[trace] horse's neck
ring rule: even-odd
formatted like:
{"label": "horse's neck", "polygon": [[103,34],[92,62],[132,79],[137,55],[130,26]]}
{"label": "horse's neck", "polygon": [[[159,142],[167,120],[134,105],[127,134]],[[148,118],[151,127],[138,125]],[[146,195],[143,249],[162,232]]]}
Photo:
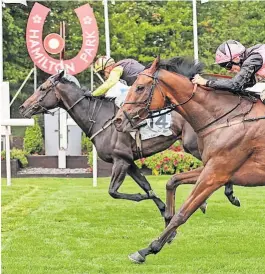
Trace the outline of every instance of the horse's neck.
{"label": "horse's neck", "polygon": [[[238,96],[235,96],[231,93],[227,92],[211,91],[198,86],[193,97],[187,102],[181,106],[177,107],[177,111],[188,121],[195,131],[196,131],[206,126],[213,121],[229,112],[238,105],[240,101]],[[171,87],[172,90],[170,94],[171,98],[172,103],[179,104],[188,100],[187,99],[191,97],[194,87],[194,85],[186,78],[175,74],[171,74],[171,77],[166,77],[170,80],[167,80],[167,85]],[[251,102],[245,102],[245,105],[251,105]],[[234,117],[237,112],[237,108],[233,113]]]}
{"label": "horse's neck", "polygon": [[187,121],[177,112],[173,111],[171,115],[172,122],[171,127],[171,128],[175,134],[176,135],[181,137],[185,123],[187,123]]}
{"label": "horse's neck", "polygon": [[[68,111],[69,114],[72,118],[83,131],[90,137],[102,127],[108,119],[108,117],[111,118],[109,106],[105,102],[95,98],[84,98],[79,102],[72,108],[71,107],[83,96],[84,92],[81,90],[75,90],[74,94],[64,90],[60,90],[60,94],[63,104],[63,108]],[[70,110],[67,109],[71,108]]]}

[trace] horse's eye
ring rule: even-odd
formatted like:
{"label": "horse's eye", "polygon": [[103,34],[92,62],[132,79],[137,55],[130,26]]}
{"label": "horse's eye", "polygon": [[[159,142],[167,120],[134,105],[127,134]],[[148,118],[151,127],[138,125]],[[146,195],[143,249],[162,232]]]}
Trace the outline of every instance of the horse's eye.
{"label": "horse's eye", "polygon": [[139,93],[143,92],[145,88],[143,85],[138,85],[136,88],[136,92]]}

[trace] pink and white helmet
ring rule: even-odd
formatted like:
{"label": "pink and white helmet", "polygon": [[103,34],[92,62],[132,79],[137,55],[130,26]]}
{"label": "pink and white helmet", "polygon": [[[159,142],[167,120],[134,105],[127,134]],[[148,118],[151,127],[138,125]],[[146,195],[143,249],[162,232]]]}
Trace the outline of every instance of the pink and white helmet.
{"label": "pink and white helmet", "polygon": [[237,41],[233,40],[228,40],[220,45],[217,49],[216,52],[216,62],[217,64],[229,62],[233,59],[239,56],[243,53],[244,53],[246,49],[242,44]]}

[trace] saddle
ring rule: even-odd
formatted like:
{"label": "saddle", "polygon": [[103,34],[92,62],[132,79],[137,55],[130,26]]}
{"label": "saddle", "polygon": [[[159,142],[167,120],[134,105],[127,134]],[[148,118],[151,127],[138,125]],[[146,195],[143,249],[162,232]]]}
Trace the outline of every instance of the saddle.
{"label": "saddle", "polygon": [[247,92],[249,95],[261,100],[264,104],[265,102],[265,82],[260,82],[256,83],[253,87],[249,88],[248,88],[244,91]]}

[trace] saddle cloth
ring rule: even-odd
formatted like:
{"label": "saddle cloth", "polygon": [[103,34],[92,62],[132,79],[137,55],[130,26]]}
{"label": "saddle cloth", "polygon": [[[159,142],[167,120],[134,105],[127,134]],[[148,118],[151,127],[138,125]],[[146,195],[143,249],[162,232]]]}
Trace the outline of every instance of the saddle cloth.
{"label": "saddle cloth", "polygon": [[259,82],[257,83],[253,86],[254,87],[248,88],[245,90],[252,93],[258,94],[260,95],[264,90],[265,92],[265,83],[263,82]]}
{"label": "saddle cloth", "polygon": [[[160,136],[169,136],[173,134],[170,128],[171,124],[171,113],[166,113],[168,114],[163,114],[160,116],[153,118],[147,119],[140,124],[144,125],[140,128],[141,140],[145,140]],[[119,82],[110,89],[108,91],[105,96],[108,97],[115,98],[115,104],[120,108],[124,102],[126,98],[128,91],[130,87],[120,82]],[[135,139],[135,136],[136,132],[131,132],[131,136]],[[169,110],[164,110],[159,113],[164,113],[168,111]]]}

